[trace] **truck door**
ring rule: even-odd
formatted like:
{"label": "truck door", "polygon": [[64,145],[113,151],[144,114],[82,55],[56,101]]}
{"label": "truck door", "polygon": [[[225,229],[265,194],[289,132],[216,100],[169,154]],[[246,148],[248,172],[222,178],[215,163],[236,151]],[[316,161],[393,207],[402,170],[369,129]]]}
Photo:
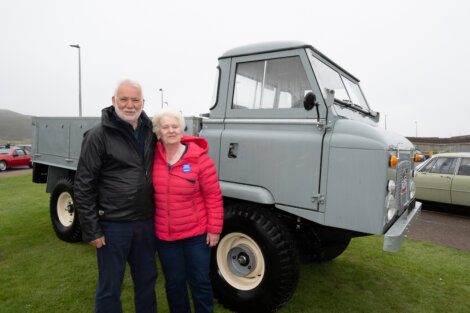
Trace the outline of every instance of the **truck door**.
{"label": "truck door", "polygon": [[[219,180],[264,188],[271,193],[276,204],[308,209],[317,209],[316,203],[312,201],[312,197],[318,190],[322,138],[324,130],[318,124],[324,121],[326,110],[304,49],[236,57],[232,58],[225,116],[225,128],[222,133],[220,159]],[[306,110],[303,104],[304,96],[309,92],[314,92],[320,104],[318,114],[316,109]]]}

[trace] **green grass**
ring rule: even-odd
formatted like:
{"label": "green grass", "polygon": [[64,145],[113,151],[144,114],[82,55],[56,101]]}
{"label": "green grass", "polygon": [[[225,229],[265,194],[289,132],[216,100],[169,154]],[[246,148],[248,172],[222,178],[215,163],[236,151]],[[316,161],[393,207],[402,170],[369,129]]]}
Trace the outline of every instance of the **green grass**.
{"label": "green grass", "polygon": [[[345,253],[333,261],[325,264],[302,264],[299,284],[294,296],[280,312],[378,312],[382,313],[391,312],[470,312],[470,253],[421,242],[408,240],[398,254],[382,253],[382,237],[373,236],[354,239]],[[55,237],[49,217],[49,198],[44,185],[32,184],[30,175],[0,178],[0,313],[33,312],[78,312],[93,312],[97,271],[94,248],[86,244],[71,244],[63,242]],[[123,288],[122,301],[125,312],[133,312],[132,284],[128,271]],[[163,278],[160,273],[157,288],[159,312],[168,312],[163,285]],[[216,312],[230,312],[217,305]]]}

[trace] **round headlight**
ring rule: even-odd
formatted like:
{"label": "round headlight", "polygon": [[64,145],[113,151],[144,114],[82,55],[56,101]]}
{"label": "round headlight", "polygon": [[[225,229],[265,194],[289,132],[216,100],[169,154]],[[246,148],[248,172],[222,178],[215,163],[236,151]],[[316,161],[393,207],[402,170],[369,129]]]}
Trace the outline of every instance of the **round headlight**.
{"label": "round headlight", "polygon": [[394,196],[389,194],[386,198],[386,205],[387,213],[386,211],[387,217],[387,222],[391,220],[395,215],[397,211],[396,206],[396,204]]}
{"label": "round headlight", "polygon": [[389,208],[387,212],[387,218],[389,222],[395,215],[397,211],[396,208]]}
{"label": "round headlight", "polygon": [[396,189],[395,182],[396,181],[390,180],[389,179],[387,189],[389,193],[394,194],[395,192],[395,187]]}

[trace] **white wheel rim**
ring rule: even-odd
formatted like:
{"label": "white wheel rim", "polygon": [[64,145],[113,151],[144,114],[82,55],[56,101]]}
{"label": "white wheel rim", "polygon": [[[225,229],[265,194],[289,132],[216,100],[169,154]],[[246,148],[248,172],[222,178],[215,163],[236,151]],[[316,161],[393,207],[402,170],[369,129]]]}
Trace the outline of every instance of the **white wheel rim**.
{"label": "white wheel rim", "polygon": [[233,287],[240,290],[250,290],[255,288],[260,284],[264,277],[265,271],[265,261],[261,249],[252,238],[242,233],[231,233],[223,237],[218,246],[216,258],[220,273],[225,280]]}
{"label": "white wheel rim", "polygon": [[62,192],[59,197],[57,201],[57,215],[60,222],[64,227],[68,227],[72,225],[74,220],[73,201],[71,196],[70,193],[66,192]]}
{"label": "white wheel rim", "polygon": [[1,161],[0,164],[0,170],[3,171],[6,169],[6,163],[3,161]]}

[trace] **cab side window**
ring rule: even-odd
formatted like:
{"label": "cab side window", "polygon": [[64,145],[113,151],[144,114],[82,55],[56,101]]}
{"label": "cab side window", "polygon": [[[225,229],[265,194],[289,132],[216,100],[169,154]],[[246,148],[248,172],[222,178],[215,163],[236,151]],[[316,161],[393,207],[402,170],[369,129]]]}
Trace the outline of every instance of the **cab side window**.
{"label": "cab side window", "polygon": [[303,97],[312,89],[308,81],[307,77],[299,56],[242,63],[237,64],[234,94],[232,101],[232,109],[274,109],[297,108],[303,107]]}
{"label": "cab side window", "polygon": [[457,158],[446,158],[442,157],[437,159],[430,171],[431,173],[448,174],[453,174],[455,169]]}
{"label": "cab side window", "polygon": [[17,150],[15,150],[15,155],[20,156],[24,156],[25,154],[25,152],[23,150],[19,149]]}
{"label": "cab side window", "polygon": [[463,158],[459,167],[458,174],[458,175],[469,176],[470,176],[470,159],[464,158]]}

